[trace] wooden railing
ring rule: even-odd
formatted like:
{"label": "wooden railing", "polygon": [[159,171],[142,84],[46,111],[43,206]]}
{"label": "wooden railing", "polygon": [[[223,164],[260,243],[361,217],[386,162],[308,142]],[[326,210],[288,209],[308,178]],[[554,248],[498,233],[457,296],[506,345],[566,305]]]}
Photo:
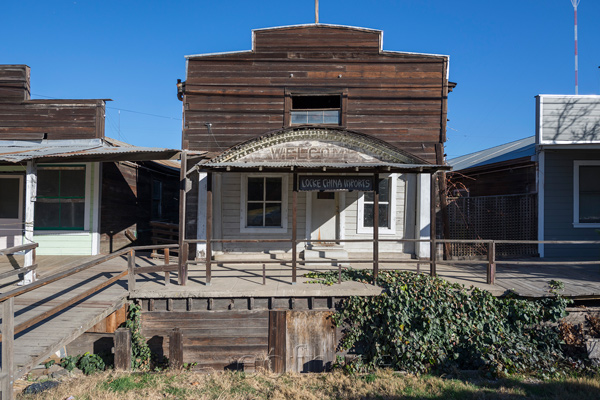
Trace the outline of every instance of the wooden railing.
{"label": "wooden railing", "polygon": [[[179,242],[179,225],[177,224],[154,221],[150,221],[150,225],[152,233],[151,239],[153,246],[163,245],[178,244]],[[158,257],[158,252],[154,249],[151,256],[154,258]]]}
{"label": "wooden railing", "polygon": [[38,243],[28,243],[30,244],[21,245],[3,249],[0,249],[0,256],[7,255],[5,256],[11,255],[15,253],[23,251],[28,252],[32,252],[30,260],[26,257],[24,266],[20,268],[0,273],[0,279],[4,279],[16,275],[21,274],[25,274],[29,272],[33,271],[37,268],[36,257],[36,248],[38,247]]}
{"label": "wooden railing", "polygon": [[[188,244],[207,244],[206,258],[189,261],[186,257],[179,257],[180,285],[186,285],[188,265],[204,264],[206,269],[206,285],[210,285],[212,278],[212,255],[210,243],[288,243],[293,246],[297,244],[306,242],[317,243],[373,243],[374,249],[371,259],[363,259],[341,260],[346,262],[350,261],[354,263],[372,263],[374,280],[378,279],[379,263],[391,263],[416,264],[418,269],[423,264],[430,265],[430,275],[437,276],[438,253],[437,248],[439,244],[450,243],[465,243],[478,244],[487,246],[487,260],[483,261],[486,265],[486,284],[495,285],[497,264],[516,265],[600,265],[600,260],[563,261],[529,260],[525,261],[505,260],[496,260],[496,244],[526,244],[530,245],[545,244],[578,245],[599,245],[600,241],[571,241],[549,240],[542,241],[528,240],[489,240],[427,239],[367,239],[303,240],[279,239],[211,239],[209,243],[205,240],[186,239],[183,244],[184,249],[183,254],[187,254]],[[379,260],[379,243],[387,243],[389,242],[402,243],[406,242],[417,243],[429,242],[430,257],[425,259],[385,258],[385,260]],[[292,264],[291,273],[292,285],[297,282],[297,264],[323,263],[323,260],[301,260],[296,258],[296,252],[292,252],[292,260],[266,260],[256,261],[252,263],[265,264]],[[482,264],[482,260],[457,260],[447,259],[441,261],[446,265]],[[225,261],[229,264],[248,264],[248,261],[240,260]],[[341,283],[341,268],[338,264],[339,274]]]}
{"label": "wooden railing", "polygon": [[[0,389],[2,393],[2,400],[13,399],[13,392],[12,388],[15,377],[15,371],[13,363],[14,357],[14,336],[19,333],[47,319],[82,300],[94,294],[128,275],[128,291],[135,290],[135,274],[164,271],[167,283],[169,279],[169,272],[177,269],[177,264],[169,265],[169,249],[175,248],[179,245],[163,245],[161,246],[140,246],[123,249],[105,256],[87,262],[59,273],[38,280],[22,287],[0,294],[0,303],[2,303],[2,325],[0,339],[2,346],[2,369],[0,373]],[[128,256],[128,268],[103,282],[89,289],[38,315],[15,326],[14,321],[14,298],[93,267],[124,255]],[[137,251],[158,249],[164,249],[165,255],[165,265],[135,268],[135,255]],[[7,254],[6,250],[19,251],[26,249],[15,250],[11,248],[2,251]],[[33,248],[37,247],[36,243]]]}

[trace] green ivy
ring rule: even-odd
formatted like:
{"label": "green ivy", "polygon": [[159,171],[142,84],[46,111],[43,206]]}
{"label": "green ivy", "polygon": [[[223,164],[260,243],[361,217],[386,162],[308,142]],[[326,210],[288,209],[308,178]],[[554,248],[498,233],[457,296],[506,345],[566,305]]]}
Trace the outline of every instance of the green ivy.
{"label": "green ivy", "polygon": [[[575,364],[563,354],[557,326],[551,324],[566,315],[567,300],[556,294],[560,286],[554,283],[553,296],[535,301],[520,299],[513,296],[498,298],[483,290],[450,283],[440,278],[403,271],[381,271],[376,283],[385,289],[381,295],[368,297],[351,297],[342,301],[340,309],[333,317],[335,324],[344,327],[345,334],[340,344],[340,350],[349,350],[360,355],[349,365],[337,364],[349,371],[365,372],[381,366],[418,373],[450,371],[454,369],[481,369],[495,374],[526,373],[554,374]],[[374,282],[371,272],[348,269],[343,271],[343,280]],[[337,280],[337,270],[310,276],[325,283]]]}
{"label": "green ivy", "polygon": [[133,303],[128,306],[128,318],[124,326],[131,331],[131,336],[132,358],[131,365],[132,369],[148,370],[150,367],[151,352],[146,340],[141,331],[141,306],[137,304]]}

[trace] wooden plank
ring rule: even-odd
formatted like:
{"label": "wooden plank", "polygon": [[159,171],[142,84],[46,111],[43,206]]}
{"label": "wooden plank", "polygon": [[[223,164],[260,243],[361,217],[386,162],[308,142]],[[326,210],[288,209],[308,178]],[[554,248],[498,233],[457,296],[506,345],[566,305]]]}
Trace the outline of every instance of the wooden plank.
{"label": "wooden plank", "polygon": [[170,332],[169,337],[169,368],[174,369],[181,369],[183,366],[183,336],[182,332],[180,328],[175,328]]}
{"label": "wooden plank", "polygon": [[14,298],[10,298],[3,303],[2,326],[2,333],[6,338],[2,345],[2,370],[3,376],[1,381],[2,399],[5,400],[9,400],[13,398],[14,366],[14,313]]}
{"label": "wooden plank", "polygon": [[123,370],[127,371],[131,369],[132,348],[131,347],[131,331],[127,328],[120,328],[115,331],[115,340],[114,338],[115,346],[114,345],[115,350],[114,357],[115,369],[119,370]]}
{"label": "wooden plank", "polygon": [[286,347],[286,311],[270,311],[269,314],[268,339],[268,353],[272,358],[271,368],[274,373],[285,373]]}

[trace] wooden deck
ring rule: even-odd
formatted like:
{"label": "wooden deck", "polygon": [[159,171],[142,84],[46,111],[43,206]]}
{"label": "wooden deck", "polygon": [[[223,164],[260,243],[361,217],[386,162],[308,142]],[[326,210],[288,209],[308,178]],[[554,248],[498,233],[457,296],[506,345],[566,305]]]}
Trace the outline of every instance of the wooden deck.
{"label": "wooden deck", "polygon": [[[382,289],[372,285],[355,282],[345,282],[331,286],[306,283],[310,280],[302,275],[311,270],[326,270],[332,268],[327,266],[298,267],[298,284],[291,285],[291,265],[266,264],[266,284],[263,286],[263,266],[259,261],[243,265],[229,264],[225,260],[214,264],[212,283],[209,287],[205,283],[205,271],[202,265],[190,266],[188,285],[182,287],[177,284],[177,273],[171,273],[171,285],[165,285],[164,273],[136,275],[136,290],[131,294],[130,298],[193,298],[272,297],[342,297],[354,295],[377,295]],[[474,286],[491,291],[495,295],[501,295],[510,289],[524,297],[542,297],[548,295],[548,282],[553,279],[562,281],[565,285],[564,295],[576,298],[600,299],[600,269],[598,265],[582,265],[570,266],[554,265],[506,266],[498,265],[495,285],[486,285],[486,266],[483,262],[479,265],[438,265],[438,273],[440,277],[469,286]],[[127,302],[127,278],[124,277],[108,287],[15,336],[15,364],[17,368],[17,376],[21,376]],[[109,261],[19,296],[15,300],[15,325],[35,317],[122,272],[127,268],[127,261],[124,256]],[[39,256],[38,278],[43,278],[90,260],[95,257]],[[0,271],[8,270],[21,262],[18,256],[11,260],[0,259]],[[137,267],[163,264],[161,260],[152,260],[147,257],[138,257],[135,262]],[[381,262],[381,269],[389,268],[416,271],[416,264],[405,264],[398,267]],[[16,288],[14,279],[0,288],[3,293]],[[371,268],[370,264],[350,264],[355,268]],[[425,263],[421,265],[421,273],[429,273],[429,265]]]}
{"label": "wooden deck", "polygon": [[[17,378],[21,376],[90,328],[121,307],[127,300],[126,277],[28,329],[15,335],[14,350],[14,362]],[[15,302],[15,325],[31,319],[103,282],[126,269],[126,261],[118,258],[70,276],[16,297]],[[43,278],[98,257],[58,256],[39,256],[38,278]],[[0,263],[0,271],[14,267],[15,263],[20,261],[18,256],[11,260],[3,259]],[[0,291],[5,293],[16,288],[16,279],[4,283]]]}
{"label": "wooden deck", "polygon": [[[307,284],[311,279],[302,277],[306,272],[330,270],[329,266],[298,266],[298,284],[291,285],[291,262],[284,265],[266,264],[266,284],[263,285],[262,264],[258,261],[242,265],[238,264],[228,264],[226,259],[212,264],[212,284],[207,286],[204,266],[202,264],[190,266],[187,286],[183,287],[176,285],[176,274],[171,275],[172,285],[165,286],[164,278],[157,273],[152,277],[138,275],[136,289],[131,295],[132,298],[235,297],[277,297],[281,296],[316,297],[363,295],[372,295],[380,293],[381,289],[372,285],[355,282],[346,282],[329,286],[318,284]],[[481,264],[445,265],[442,260],[437,267],[438,275],[443,278],[466,286],[473,286],[490,291],[494,296],[500,296],[511,290],[522,297],[544,297],[550,295],[548,284],[550,280],[559,280],[565,284],[564,295],[575,298],[600,299],[600,262],[596,265],[527,265],[511,266],[499,264],[497,268],[496,281],[494,285],[486,285],[486,265],[483,260]],[[396,264],[386,263],[383,255],[379,270],[390,269],[417,271],[416,264]],[[358,264],[350,261],[350,267],[372,269],[372,264]],[[423,263],[420,267],[421,273],[429,273],[429,264]],[[287,255],[277,255],[283,260],[287,260]],[[230,259],[238,259],[244,256],[235,256]]]}

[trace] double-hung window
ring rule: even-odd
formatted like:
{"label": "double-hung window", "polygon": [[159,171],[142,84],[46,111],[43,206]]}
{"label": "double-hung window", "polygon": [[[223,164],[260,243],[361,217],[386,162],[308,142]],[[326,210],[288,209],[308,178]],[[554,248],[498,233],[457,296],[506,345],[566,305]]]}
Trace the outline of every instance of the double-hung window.
{"label": "double-hung window", "polygon": [[574,161],[574,227],[600,227],[600,161]]}
{"label": "double-hung window", "polygon": [[287,230],[287,176],[265,175],[244,175],[242,178],[242,194],[244,198],[241,211],[241,231],[246,232],[257,232],[270,233],[283,232]]}
{"label": "double-hung window", "polygon": [[[396,217],[395,219],[396,207],[395,195],[396,191],[396,184],[395,173],[390,176],[379,180],[379,218],[378,223],[380,232],[391,234],[395,233]],[[372,233],[374,225],[374,192],[364,192],[359,196],[358,207],[358,222],[357,220],[358,233]]]}
{"label": "double-hung window", "polygon": [[35,207],[35,230],[84,230],[85,222],[85,181],[86,173],[85,166],[39,166],[37,173],[37,193]]}

